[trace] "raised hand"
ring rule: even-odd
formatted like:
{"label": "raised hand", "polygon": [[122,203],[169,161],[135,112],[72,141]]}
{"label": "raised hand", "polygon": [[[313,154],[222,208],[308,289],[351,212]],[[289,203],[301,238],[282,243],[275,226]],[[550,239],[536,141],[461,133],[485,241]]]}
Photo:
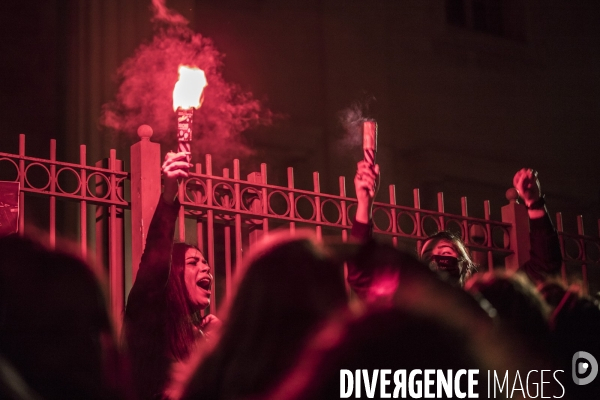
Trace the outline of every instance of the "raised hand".
{"label": "raised hand", "polygon": [[357,172],[354,179],[355,190],[358,202],[356,216],[356,220],[363,223],[367,223],[371,218],[372,205],[379,186],[380,174],[380,170],[377,164],[373,166],[363,160],[357,163]]}
{"label": "raised hand", "polygon": [[523,200],[526,206],[529,206],[540,198],[541,194],[541,188],[537,171],[530,169],[523,168],[516,173],[513,179],[513,184],[519,195]]}
{"label": "raised hand", "polygon": [[189,169],[193,165],[187,162],[187,157],[189,153],[183,152],[176,153],[172,152],[168,152],[165,156],[165,159],[162,165],[161,169],[164,179],[164,183],[163,200],[169,204],[172,204],[178,192],[178,179],[187,178]]}

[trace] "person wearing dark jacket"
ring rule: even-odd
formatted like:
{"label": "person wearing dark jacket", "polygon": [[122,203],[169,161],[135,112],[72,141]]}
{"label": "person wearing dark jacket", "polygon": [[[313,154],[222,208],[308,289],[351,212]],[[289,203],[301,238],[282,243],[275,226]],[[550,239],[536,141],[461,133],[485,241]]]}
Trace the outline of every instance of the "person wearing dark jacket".
{"label": "person wearing dark jacket", "polygon": [[178,191],[177,179],[187,177],[190,164],[186,161],[186,153],[170,153],[166,155],[162,168],[164,180],[164,190],[150,224],[145,248],[136,278],[128,298],[124,319],[125,339],[131,357],[133,381],[140,399],[161,399],[169,396],[164,392],[169,385],[169,374],[172,366],[177,363],[185,363],[197,344],[205,341],[206,337],[212,334],[220,323],[213,314],[202,317],[201,312],[210,304],[212,277],[211,270],[206,260],[198,248],[184,243],[173,244],[175,224],[180,204],[175,198]]}

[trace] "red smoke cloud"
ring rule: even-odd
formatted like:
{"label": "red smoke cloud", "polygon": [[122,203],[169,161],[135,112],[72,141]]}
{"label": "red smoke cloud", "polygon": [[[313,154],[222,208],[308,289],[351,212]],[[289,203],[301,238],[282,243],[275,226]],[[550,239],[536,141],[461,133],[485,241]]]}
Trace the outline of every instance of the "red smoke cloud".
{"label": "red smoke cloud", "polygon": [[187,25],[188,21],[182,16],[174,11],[168,9],[165,5],[165,0],[152,0],[152,9],[154,13],[153,22],[165,22],[171,24],[180,24]]}
{"label": "red smoke cloud", "polygon": [[153,140],[176,148],[176,115],[173,111],[173,90],[178,77],[178,66],[182,64],[197,67],[204,70],[209,85],[205,88],[203,106],[194,112],[192,153],[197,161],[204,153],[211,153],[218,164],[235,157],[241,157],[253,153],[243,142],[240,132],[257,125],[271,123],[271,112],[254,99],[252,93],[242,91],[239,86],[225,81],[222,76],[223,56],[216,48],[212,40],[192,31],[187,25],[187,20],[164,6],[164,0],[153,0],[155,34],[151,42],[140,45],[133,55],[124,62],[117,71],[120,84],[115,100],[104,105],[101,123],[117,131],[134,134],[140,125],[148,123],[154,130]]}
{"label": "red smoke cloud", "polygon": [[362,125],[364,121],[370,118],[370,106],[376,99],[372,96],[365,96],[364,100],[355,102],[349,107],[339,112],[338,115],[340,123],[344,129],[345,133],[343,137],[340,141],[341,146],[349,149],[361,147],[363,142],[363,138]]}

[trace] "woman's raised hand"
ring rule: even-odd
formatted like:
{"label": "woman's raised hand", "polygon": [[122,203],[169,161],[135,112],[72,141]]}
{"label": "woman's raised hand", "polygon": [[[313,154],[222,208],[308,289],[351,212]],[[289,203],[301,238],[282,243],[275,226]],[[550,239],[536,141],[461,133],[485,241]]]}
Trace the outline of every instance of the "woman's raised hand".
{"label": "woman's raised hand", "polygon": [[371,165],[362,159],[357,165],[357,172],[354,179],[355,188],[358,204],[355,219],[362,223],[367,223],[371,218],[371,212],[373,201],[378,190],[380,174],[379,165]]}
{"label": "woman's raised hand", "polygon": [[165,157],[161,170],[164,178],[164,183],[163,200],[169,204],[173,204],[175,198],[178,192],[178,179],[187,178],[189,170],[192,165],[187,162],[187,155],[190,153],[182,152],[176,153],[172,152],[168,152]]}

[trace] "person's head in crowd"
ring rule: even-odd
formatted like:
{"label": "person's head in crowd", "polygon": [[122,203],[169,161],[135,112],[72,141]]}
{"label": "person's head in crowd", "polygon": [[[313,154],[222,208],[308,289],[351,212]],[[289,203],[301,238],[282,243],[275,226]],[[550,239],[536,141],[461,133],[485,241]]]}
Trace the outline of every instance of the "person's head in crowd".
{"label": "person's head in crowd", "polygon": [[[395,387],[393,375],[396,370],[406,370],[404,378],[404,391],[397,394],[407,399],[410,373],[415,370],[457,371],[461,369],[472,369],[483,370],[484,366],[471,346],[468,333],[447,324],[430,316],[420,315],[409,310],[392,307],[371,309],[365,314],[357,318],[351,317],[344,321],[334,320],[313,338],[303,353],[294,369],[267,398],[292,400],[309,399],[314,400],[339,398],[341,387],[341,370],[351,371],[354,382],[362,386],[362,395],[367,398],[366,387],[355,380],[355,370],[367,371],[370,376],[376,371],[390,370],[387,392],[391,395]],[[462,392],[467,393],[466,376],[461,382]],[[375,390],[376,398],[380,395],[381,380]],[[423,397],[423,384],[412,387],[417,387]],[[356,395],[356,385],[353,385],[352,398]],[[349,391],[347,382],[342,390]],[[419,375],[416,379],[422,379],[424,375]]]}
{"label": "person's head in crowd", "polygon": [[[351,398],[355,398],[357,384],[362,386],[361,395],[368,398],[365,386],[356,380],[355,370],[367,371],[370,377],[376,369],[379,373],[389,369],[387,392],[391,395],[396,385],[393,376],[396,370],[405,370],[404,391],[397,394],[404,398],[412,398],[408,392],[410,372],[420,369],[421,375],[415,375],[416,379],[423,379],[424,370],[448,371],[469,370],[485,370],[487,365],[480,357],[485,353],[475,348],[475,341],[470,339],[471,332],[434,316],[423,314],[405,307],[377,307],[368,309],[363,315],[357,316],[334,317],[323,329],[314,336],[300,356],[295,366],[276,388],[270,391],[264,398],[275,400],[294,400],[309,399],[314,400],[339,398],[341,390],[348,391],[348,380],[342,389],[342,370],[350,371],[354,382]],[[381,387],[381,376],[379,377],[374,397],[379,397]],[[466,376],[461,381],[460,389],[466,394]],[[424,384],[412,385],[423,396]],[[483,393],[481,385],[476,393]]]}
{"label": "person's head in crowd", "polygon": [[361,271],[361,284],[355,288],[358,297],[366,303],[371,305],[376,304],[391,304],[401,282],[414,274],[435,274],[426,268],[412,255],[398,250],[389,245],[372,240],[355,248],[351,248],[349,254],[344,257],[355,266],[357,270]]}
{"label": "person's head in crowd", "polygon": [[456,282],[461,286],[477,271],[476,267],[467,248],[461,238],[448,231],[440,231],[426,239],[422,246],[419,257],[422,261],[433,269],[448,277],[449,280]]}
{"label": "person's head in crowd", "polygon": [[[600,351],[600,308],[596,300],[581,294],[581,287],[577,284],[572,284],[567,288],[564,283],[555,280],[551,280],[538,285],[540,292],[552,309],[550,320],[552,339],[551,351],[565,371],[570,371],[574,366],[574,354],[584,351],[597,358]],[[574,384],[570,378],[566,383],[566,391],[574,398],[596,398],[600,392],[600,382],[597,378],[585,385]],[[581,378],[586,376],[577,369],[577,375]]]}
{"label": "person's head in crowd", "polygon": [[571,290],[567,290],[567,289],[563,283],[557,280],[547,280],[539,284],[537,288],[540,294],[544,299],[550,308],[554,310],[562,303],[571,299],[575,299],[579,297],[578,294]]}
{"label": "person's head in crowd", "polygon": [[118,382],[125,372],[115,344],[111,321],[107,309],[104,294],[97,278],[90,268],[81,260],[65,253],[48,249],[33,240],[13,235],[0,239],[0,352],[19,374],[27,385],[45,399],[87,398],[92,399],[117,398],[121,395]]}
{"label": "person's head in crowd", "polygon": [[548,319],[550,314],[548,306],[532,283],[523,273],[500,270],[477,274],[465,284],[465,290],[475,296],[480,296],[491,304],[503,329],[518,337],[527,349],[531,350],[533,356],[542,356],[549,346],[549,330]]}
{"label": "person's head in crowd", "polygon": [[206,357],[193,376],[184,397],[189,399],[200,397],[208,399],[225,398],[240,398],[261,393],[272,385],[289,369],[309,334],[334,311],[345,308],[347,299],[341,265],[332,262],[324,250],[308,232],[297,231],[295,235],[285,232],[274,233],[255,246],[238,273],[235,291],[232,299],[226,308],[221,336],[214,349]]}
{"label": "person's head in crowd", "polygon": [[539,291],[551,308],[550,319],[550,325],[554,338],[556,350],[564,352],[563,356],[568,357],[574,351],[583,350],[594,353],[600,351],[600,344],[597,339],[600,332],[600,307],[595,300],[580,293],[580,287],[574,284],[567,288],[563,283],[555,281],[548,281],[538,286]]}

